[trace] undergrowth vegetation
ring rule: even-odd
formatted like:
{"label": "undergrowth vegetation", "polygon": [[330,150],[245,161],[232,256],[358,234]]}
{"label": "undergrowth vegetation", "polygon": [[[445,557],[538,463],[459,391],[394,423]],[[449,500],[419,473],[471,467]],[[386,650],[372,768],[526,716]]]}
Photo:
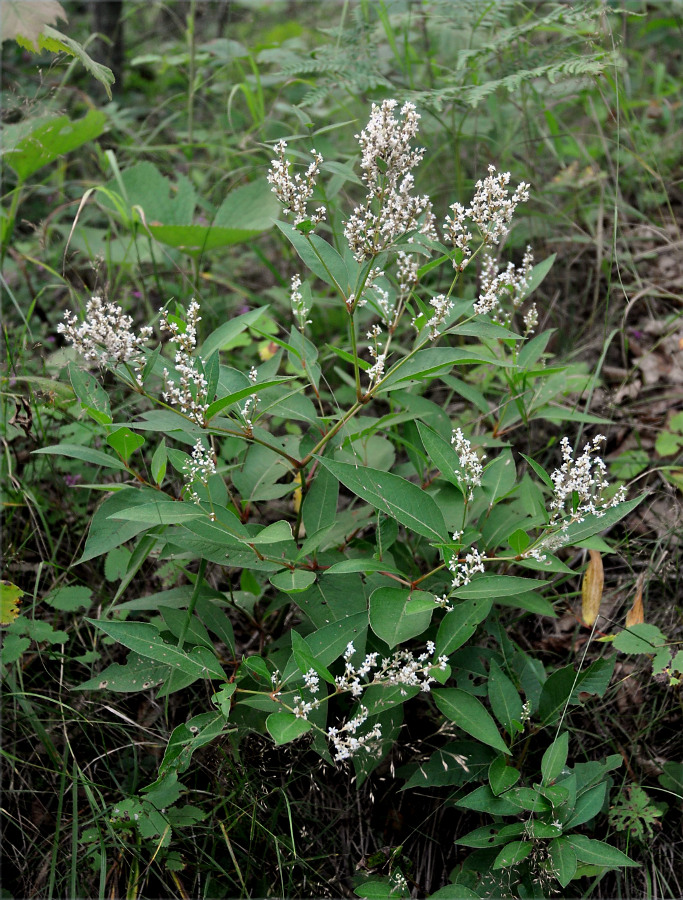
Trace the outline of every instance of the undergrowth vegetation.
{"label": "undergrowth vegetation", "polygon": [[683,466],[681,191],[680,13],[670,3],[372,2],[123,2],[123,63],[115,77],[98,59],[82,4],[3,2],[3,288],[2,475],[3,897],[103,897],[675,897],[681,894],[683,800],[681,562]]}

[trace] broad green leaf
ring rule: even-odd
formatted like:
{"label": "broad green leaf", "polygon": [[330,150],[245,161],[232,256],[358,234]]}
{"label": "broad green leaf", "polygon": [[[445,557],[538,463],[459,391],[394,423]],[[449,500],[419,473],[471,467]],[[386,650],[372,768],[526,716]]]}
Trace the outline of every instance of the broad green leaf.
{"label": "broad green leaf", "polygon": [[537,615],[557,618],[557,614],[551,602],[545,598],[534,592],[522,592],[522,593],[505,597],[499,597],[495,598],[495,603],[499,605],[527,611]]}
{"label": "broad green leaf", "polygon": [[567,761],[569,733],[564,731],[553,742],[544,753],[541,763],[541,769],[544,786],[555,781],[561,773]]}
{"label": "broad green leaf", "polygon": [[502,739],[494,721],[484,706],[477,698],[462,690],[455,688],[445,688],[431,691],[437,706],[442,713],[464,731],[484,743],[509,755],[510,751]]}
{"label": "broad green leaf", "polygon": [[107,437],[107,443],[122,457],[123,461],[127,464],[131,454],[144,445],[145,440],[142,436],[135,433],[127,427],[123,427],[118,429]]}
{"label": "broad green leaf", "polygon": [[624,653],[640,654],[645,653],[651,654],[667,643],[667,639],[656,625],[644,623],[639,623],[623,630],[614,638],[613,645],[616,649]]}
{"label": "broad green leaf", "polygon": [[518,864],[529,856],[534,846],[533,841],[527,840],[525,841],[513,841],[509,843],[500,851],[492,865],[493,870],[509,867]]}
{"label": "broad green leaf", "polygon": [[474,633],[479,624],[488,616],[492,606],[492,600],[488,598],[467,600],[456,604],[453,610],[447,613],[440,624],[435,643],[436,647],[435,656],[449,655],[463,645]]}
{"label": "broad green leaf", "polygon": [[235,645],[234,632],[232,623],[224,609],[207,596],[203,596],[200,591],[200,594],[196,601],[195,609],[203,624],[227,646],[230,652],[234,655],[235,651]]}
{"label": "broad green leaf", "polygon": [[204,647],[196,647],[188,653],[183,650],[162,640],[156,627],[148,623],[106,621],[94,619],[85,619],[91,624],[103,631],[115,640],[134,652],[198,678],[218,678],[226,680],[225,674],[214,654]]}
{"label": "broad green leaf", "polygon": [[101,451],[75,444],[65,443],[61,443],[48,447],[41,448],[31,452],[38,454],[60,455],[84,461],[99,466],[120,470],[125,470],[127,466],[119,459]]}
{"label": "broad green leaf", "polygon": [[123,693],[137,692],[161,685],[170,676],[171,670],[169,666],[159,663],[135,653],[129,653],[125,664],[114,663],[108,666],[98,675],[73,688],[75,690],[107,690]]}
{"label": "broad green leaf", "polygon": [[518,593],[529,591],[539,587],[539,580],[516,576],[500,575],[485,575],[475,576],[469,584],[458,588],[454,592],[455,596],[461,598],[489,598],[493,600],[500,597],[512,596]]}
{"label": "broad green leaf", "polygon": [[606,781],[602,782],[579,795],[573,812],[569,818],[563,823],[566,830],[573,829],[594,819],[603,809],[608,785]]}
{"label": "broad green leaf", "polygon": [[[387,643],[390,649],[406,641],[423,633],[430,623],[435,606],[433,595],[425,592],[415,591],[405,588],[381,587],[371,593],[369,603],[369,617],[370,625],[375,634]],[[419,603],[427,599],[427,605]]]}
{"label": "broad green leaf", "polygon": [[497,846],[508,843],[511,837],[524,834],[525,830],[525,823],[518,823],[518,824],[502,828],[499,826],[485,826],[478,828],[455,840],[456,845],[472,848],[483,849],[489,847]]}
{"label": "broad green leaf", "polygon": [[256,384],[251,384],[226,396],[219,398],[209,405],[204,418],[208,422],[221,411],[245,398],[264,391],[271,387],[279,385],[292,379],[288,377],[278,377]]}
{"label": "broad green leaf", "polygon": [[560,536],[563,546],[570,546],[589,537],[607,530],[636,508],[643,501],[645,494],[630,501],[626,501],[606,511],[603,516],[586,515],[583,521],[569,526]]}
{"label": "broad green leaf", "polygon": [[149,529],[149,523],[144,521],[116,520],[110,517],[122,510],[129,508],[134,504],[147,504],[157,491],[124,488],[105,500],[96,510],[91,522],[83,553],[77,562],[81,563],[106,553],[130,540],[142,531]]}
{"label": "broad green leaf", "polygon": [[577,859],[576,854],[566,838],[554,838],[548,846],[551,861],[556,878],[562,887],[565,888],[573,878],[576,872],[577,866]]}
{"label": "broad green leaf", "polygon": [[481,487],[491,507],[512,491],[516,484],[516,471],[511,451],[505,450],[485,466],[481,481]]}
{"label": "broad green leaf", "polygon": [[394,518],[406,527],[417,533],[436,541],[448,541],[448,533],[441,511],[431,496],[415,484],[391,473],[318,457],[319,461],[346,487],[376,508]]}
{"label": "broad green leaf", "polygon": [[84,408],[90,408],[101,414],[100,424],[110,424],[112,420],[109,398],[97,379],[90,373],[69,362],[68,369],[70,379],[74,392]]}
{"label": "broad green leaf", "polygon": [[498,756],[491,764],[488,773],[489,782],[492,792],[497,796],[508,790],[516,784],[520,777],[520,772],[516,768],[507,765],[506,757],[502,756]]}
{"label": "broad green leaf", "polygon": [[209,358],[217,350],[221,350],[224,346],[229,344],[249,327],[259,321],[270,307],[266,305],[229,319],[212,332],[201,345],[199,349],[202,358]]}
{"label": "broad green leaf", "polygon": [[454,805],[460,807],[476,811],[489,813],[491,815],[519,815],[519,807],[507,801],[504,794],[498,797],[493,794],[489,785],[485,784],[477,788],[465,796],[455,801]]}
{"label": "broad green leaf", "polygon": [[257,535],[247,538],[244,542],[258,546],[274,544],[280,542],[293,540],[291,524],[285,520],[281,520],[265,527]]}
{"label": "broad green leaf", "polygon": [[102,111],[91,109],[81,119],[71,120],[66,115],[46,120],[41,118],[27,134],[25,126],[4,126],[3,133],[4,159],[16,173],[22,182],[41,168],[61,156],[77,148],[99,136],[105,128],[107,117]]}
{"label": "broad green leaf", "polygon": [[169,500],[154,500],[139,505],[126,508],[117,511],[110,516],[111,519],[143,523],[148,527],[154,525],[179,524],[188,520],[206,517],[207,513],[194,503],[179,501]]}
{"label": "broad green leaf", "polygon": [[420,422],[417,422],[418,431],[429,460],[430,464],[439,470],[445,479],[463,490],[463,482],[457,475],[461,470],[458,454],[450,444],[432,430]]}
{"label": "broad green leaf", "polygon": [[44,598],[44,601],[55,609],[70,612],[75,612],[81,609],[91,607],[92,590],[88,587],[72,585],[57,588]]}
{"label": "broad green leaf", "polygon": [[530,457],[522,453],[519,454],[526,460],[533,470],[549,488],[554,489],[554,484],[550,476],[543,467]]}
{"label": "broad green leaf", "polygon": [[522,702],[518,691],[512,682],[492,659],[490,666],[488,684],[488,694],[490,705],[495,716],[511,737],[515,732],[514,723],[520,723],[522,716]]}
{"label": "broad green leaf", "polygon": [[316,580],[316,573],[311,571],[302,569],[286,569],[275,574],[271,575],[269,579],[271,584],[279,590],[290,594],[302,592],[308,589]]}
{"label": "broad green leaf", "polygon": [[[328,666],[342,655],[348,643],[352,641],[357,649],[364,644],[367,631],[368,618],[366,610],[358,613],[351,614],[318,628],[318,630],[307,636],[307,644],[315,657],[323,666]],[[293,657],[283,673],[283,681],[287,681],[299,672]]]}
{"label": "broad green leaf", "polygon": [[550,802],[537,790],[525,787],[515,787],[503,794],[506,800],[520,809],[537,813],[550,811],[551,807]]}
{"label": "broad green leaf", "polygon": [[435,892],[429,895],[430,900],[480,900],[480,895],[464,885],[458,884],[449,884],[439,889]]}
{"label": "broad green leaf", "polygon": [[271,713],[266,720],[266,727],[269,733],[277,745],[282,745],[292,741],[311,730],[312,724],[307,720],[286,712]]}
{"label": "broad green leaf", "polygon": [[360,557],[343,560],[334,564],[324,571],[324,575],[334,575],[363,572],[363,573],[376,572],[386,572],[399,573],[400,571],[395,565],[369,557]]}
{"label": "broad green leaf", "polygon": [[469,348],[432,348],[424,350],[420,350],[408,361],[395,366],[390,370],[382,384],[380,393],[400,387],[404,389],[409,381],[423,381],[427,378],[436,377],[442,374],[448,374],[454,366],[460,365],[486,363],[498,367],[514,367],[514,363],[493,357],[488,350],[480,345]]}
{"label": "broad green leaf", "polygon": [[330,684],[335,685],[334,678],[326,667],[320,664],[312,652],[305,638],[300,635],[294,629],[291,631],[292,649],[296,663],[302,675],[313,669],[323,680]]}
{"label": "broad green leaf", "polygon": [[316,234],[304,236],[291,224],[277,221],[274,223],[294,247],[300,257],[310,271],[327,284],[335,287],[342,296],[347,298],[351,290],[348,271],[343,259],[332,246]]}
{"label": "broad green leaf", "polygon": [[163,438],[155,450],[151,462],[151,473],[157,485],[161,485],[165,477],[167,466],[167,456],[165,438]]}
{"label": "broad green leaf", "polygon": [[636,867],[640,864],[632,860],[625,854],[616,848],[604,842],[591,839],[583,835],[573,834],[564,838],[575,852],[578,859],[582,862],[608,868],[631,867]]}

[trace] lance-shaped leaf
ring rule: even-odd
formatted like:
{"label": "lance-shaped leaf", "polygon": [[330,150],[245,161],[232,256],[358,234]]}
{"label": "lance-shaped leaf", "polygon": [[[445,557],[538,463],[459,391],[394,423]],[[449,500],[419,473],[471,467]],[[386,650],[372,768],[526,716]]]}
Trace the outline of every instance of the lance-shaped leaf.
{"label": "lance-shaped leaf", "polygon": [[206,647],[196,647],[187,652],[162,640],[157,629],[151,624],[135,622],[117,622],[88,619],[86,620],[129,649],[140,655],[168,665],[185,673],[197,677],[226,679],[226,675],[215,656]]}
{"label": "lance-shaped leaf", "polygon": [[481,702],[475,697],[465,691],[454,688],[446,688],[432,691],[437,706],[444,715],[464,731],[484,743],[509,755],[510,750],[502,739],[493,719]]}
{"label": "lance-shaped leaf", "polygon": [[433,498],[417,485],[397,475],[369,468],[318,457],[320,463],[350,490],[376,508],[392,517],[409,529],[435,541],[448,541],[448,533],[442,513]]}

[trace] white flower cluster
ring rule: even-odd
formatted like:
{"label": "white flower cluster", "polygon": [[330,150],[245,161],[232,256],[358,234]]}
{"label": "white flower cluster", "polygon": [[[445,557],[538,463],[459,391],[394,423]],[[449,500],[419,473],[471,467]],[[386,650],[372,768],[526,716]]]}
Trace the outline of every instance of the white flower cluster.
{"label": "white flower cluster", "polygon": [[[397,650],[391,657],[382,659],[378,666],[378,652],[368,653],[362,664],[356,669],[351,661],[355,648],[351,641],[344,652],[345,668],[343,675],[337,676],[335,680],[338,690],[349,690],[353,696],[359,697],[368,684],[419,686],[422,691],[428,692],[435,679],[430,674],[432,669],[437,668],[444,670],[447,663],[447,656],[442,656],[435,662],[430,660],[435,654],[435,644],[428,640],[426,650],[416,658],[410,650]],[[376,668],[371,682],[361,683],[361,679],[369,675]]]}
{"label": "white flower cluster", "polygon": [[297,273],[291,278],[290,298],[292,309],[299,322],[299,330],[303,333],[307,324],[312,324],[308,317],[310,310],[307,306],[300,289],[302,284],[301,278]]}
{"label": "white flower cluster", "polygon": [[466,208],[459,203],[455,203],[451,206],[452,216],[447,216],[444,223],[445,237],[463,253],[465,263],[471,255],[470,243],[474,240],[467,222],[474,223],[487,247],[499,243],[509,233],[509,226],[516,208],[521,203],[529,200],[529,185],[522,181],[511,196],[509,191],[510,173],[497,173],[494,165],[488,167],[489,175],[476,183],[474,195],[470,207]]}
{"label": "white flower cluster", "polygon": [[152,328],[148,326],[142,327],[137,335],[132,331],[133,319],[124,313],[121,307],[111,302],[104,302],[102,298],[96,295],[87,302],[84,321],[79,324],[76,316],[68,311],[64,313],[64,322],[57,325],[57,331],[63,334],[86,359],[102,365],[109,363],[131,363],[135,369],[141,368],[144,361],[141,353],[144,343],[152,336]]}
{"label": "white flower cluster", "polygon": [[194,446],[190,459],[184,464],[184,476],[186,484],[190,487],[190,496],[195,503],[199,503],[200,499],[196,491],[193,487],[194,483],[198,480],[206,485],[210,476],[216,473],[215,459],[211,450],[204,447],[200,438],[198,439]]}
{"label": "white flower cluster", "polygon": [[483,564],[484,556],[480,554],[476,548],[472,548],[470,553],[467,553],[463,561],[456,555],[449,560],[448,567],[454,576],[452,584],[453,589],[461,587],[469,584],[474,574],[486,572]]}
{"label": "white flower cluster", "polygon": [[386,357],[386,352],[381,352],[382,345],[379,339],[382,334],[382,330],[380,326],[375,323],[366,334],[367,339],[372,342],[369,348],[370,355],[375,361],[373,365],[367,370],[367,374],[371,387],[382,378],[385,369]]}
{"label": "white flower cluster", "polygon": [[319,207],[313,216],[308,214],[307,204],[313,193],[323,158],[317,151],[312,150],[313,160],[303,177],[299,172],[292,177],[289,171],[290,162],[285,158],[287,142],[281,139],[274,148],[278,158],[272,160],[267,179],[272,186],[272,191],[283,205],[285,214],[293,214],[295,226],[309,220],[315,225],[324,220],[326,216],[326,207]]}
{"label": "white flower cluster", "polygon": [[[529,284],[533,258],[531,247],[527,246],[520,268],[509,262],[506,268],[498,272],[495,259],[488,254],[484,254],[480,285],[480,296],[474,307],[474,313],[479,314],[489,313],[495,310],[494,320],[505,325],[509,324],[514,313],[522,303]],[[512,310],[503,298],[512,300]]]}
{"label": "white flower cluster", "polygon": [[197,323],[202,320],[199,315],[200,305],[193,299],[188,306],[184,332],[175,321],[170,320],[166,312],[162,312],[160,324],[162,329],[171,332],[170,341],[178,346],[175,356],[175,368],[179,378],[179,385],[169,378],[169,369],[164,369],[165,390],[162,396],[170,404],[177,407],[193,421],[203,426],[206,412],[209,406],[207,391],[208,385],[205,377],[197,366],[198,359],[191,354],[196,350],[197,336]]}
{"label": "white flower cluster", "polygon": [[407,295],[418,284],[418,263],[412,254],[408,254],[403,251],[399,251],[397,255],[397,275],[399,287],[402,295]]}
{"label": "white flower cluster", "polygon": [[436,237],[431,201],[427,196],[413,196],[414,180],[411,170],[422,160],[425,150],[411,148],[410,143],[417,133],[420,118],[413,103],[405,102],[400,111],[401,120],[395,117],[394,112],[398,104],[395,99],[382,101],[381,107],[373,104],[368,124],[357,137],[362,151],[361,167],[363,171],[362,178],[369,188],[364,205],[356,207],[344,227],[345,236],[356,260],[360,262],[370,258],[390,246],[393,241],[407,232],[417,229],[423,234]]}
{"label": "white flower cluster", "polygon": [[327,732],[328,738],[333,745],[335,753],[335,761],[339,762],[350,758],[362,749],[370,752],[372,742],[381,738],[381,726],[377,722],[369,732],[358,737],[354,735],[367,719],[369,710],[361,704],[359,712],[355,717],[347,721],[340,729],[329,727]]}
{"label": "white flower cluster", "polygon": [[563,437],[560,443],[563,457],[563,464],[550,475],[554,486],[554,497],[550,505],[551,515],[549,526],[553,526],[562,523],[564,531],[572,522],[581,522],[587,514],[603,516],[608,509],[616,506],[625,500],[626,491],[623,485],[611,500],[605,500],[603,495],[609,484],[606,478],[606,467],[601,457],[596,455],[600,446],[607,440],[604,435],[597,435],[592,442],[585,445],[581,456],[574,460],[572,448],[567,437]]}
{"label": "white flower cluster", "polygon": [[430,340],[434,341],[439,335],[439,328],[445,321],[454,306],[453,302],[443,294],[439,294],[430,299],[430,304],[435,311],[434,315],[430,318],[427,324]]}
{"label": "white flower cluster", "polygon": [[480,459],[475,451],[471,449],[471,442],[464,437],[462,430],[460,428],[453,430],[451,442],[454,447],[459,458],[459,462],[462,472],[458,473],[469,487],[467,498],[470,502],[473,498],[473,489],[481,484],[481,479],[483,471],[481,460],[486,459],[484,454]]}

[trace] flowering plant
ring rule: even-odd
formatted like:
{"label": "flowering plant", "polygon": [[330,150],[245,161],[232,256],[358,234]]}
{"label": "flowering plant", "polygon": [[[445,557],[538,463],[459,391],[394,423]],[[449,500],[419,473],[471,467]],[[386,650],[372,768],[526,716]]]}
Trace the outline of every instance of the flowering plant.
{"label": "flowering plant", "polygon": [[[535,336],[539,312],[526,300],[550,265],[535,265],[528,247],[519,266],[497,263],[495,254],[510,230],[517,207],[529,200],[529,185],[510,188],[510,175],[490,167],[467,207],[453,202],[440,230],[431,200],[416,193],[414,173],[426,151],[413,146],[420,118],[413,104],[387,100],[373,110],[359,137],[364,198],[334,235],[328,208],[316,203],[325,162],[315,148],[305,173],[292,174],[286,141],[276,143],[268,179],[290,222],[276,224],[308,271],[291,274],[291,326],[274,336],[266,310],[254,309],[228,320],[200,342],[200,303],[162,310],[159,325],[174,346],[172,359],[113,302],[91,299],[82,322],[67,313],[62,333],[87,360],[115,373],[140,403],[125,426],[115,424],[107,395],[93,376],[71,367],[72,387],[115,455],[91,448],[86,458],[116,474],[93,518],[81,561],[111,552],[130,539],[137,542],[111,608],[90,624],[131,651],[125,663],[114,662],[80,688],[125,691],[155,689],[162,698],[203,678],[214,684],[210,707],[173,731],[155,787],[183,775],[195,750],[226,732],[238,740],[250,730],[270,735],[278,746],[302,738],[329,764],[353,764],[359,782],[368,777],[400,737],[405,704],[420,697],[448,736],[458,806],[523,819],[506,828],[469,835],[465,846],[494,848],[490,871],[514,869],[521,882],[556,879],[564,887],[588,865],[629,865],[624,854],[570,831],[599,812],[595,781],[578,784],[575,770],[567,769],[567,732],[559,733],[545,751],[542,784],[521,787],[522,735],[556,728],[580,692],[603,694],[615,661],[601,657],[578,673],[570,665],[553,679],[507,636],[496,611],[501,605],[537,615],[555,615],[542,574],[573,573],[554,551],[585,541],[620,520],[636,503],[607,483],[596,436],[577,460],[563,437],[561,467],[550,474],[527,457],[533,480],[504,437],[532,417],[589,421],[555,401],[567,387],[543,369],[549,331]],[[189,583],[151,597],[119,602],[146,558],[173,560],[183,566]],[[318,348],[306,335],[317,301],[342,305],[349,335],[347,347]],[[247,332],[268,338],[278,350],[265,360],[249,359],[248,374],[232,365],[220,348]],[[460,405],[432,400],[436,383],[479,407],[488,435]],[[493,376],[502,381],[505,398],[494,411],[473,383]],[[235,641],[234,624],[253,631],[258,653]],[[145,609],[157,615],[151,622],[130,621],[130,612]],[[480,259],[479,291],[464,284]],[[39,451],[75,455],[72,444]],[[401,877],[388,889],[405,891]],[[469,644],[479,629],[483,645]],[[474,685],[472,671],[488,680]]]}

